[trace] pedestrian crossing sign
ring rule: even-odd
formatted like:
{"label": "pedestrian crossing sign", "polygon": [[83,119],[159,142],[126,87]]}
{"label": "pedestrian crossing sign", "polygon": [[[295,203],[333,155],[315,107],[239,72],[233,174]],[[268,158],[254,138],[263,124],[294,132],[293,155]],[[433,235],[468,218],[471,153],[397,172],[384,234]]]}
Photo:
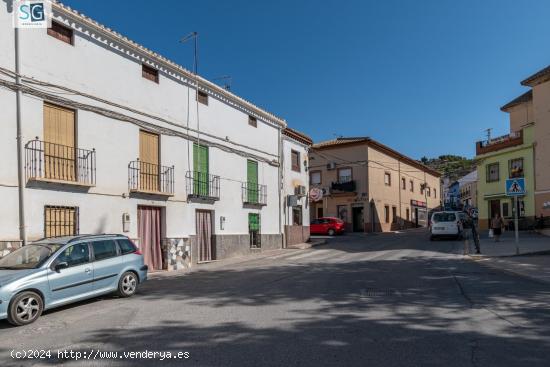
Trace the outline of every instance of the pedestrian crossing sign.
{"label": "pedestrian crossing sign", "polygon": [[506,195],[509,196],[521,196],[525,195],[525,179],[523,178],[513,178],[511,179],[507,179],[506,182]]}

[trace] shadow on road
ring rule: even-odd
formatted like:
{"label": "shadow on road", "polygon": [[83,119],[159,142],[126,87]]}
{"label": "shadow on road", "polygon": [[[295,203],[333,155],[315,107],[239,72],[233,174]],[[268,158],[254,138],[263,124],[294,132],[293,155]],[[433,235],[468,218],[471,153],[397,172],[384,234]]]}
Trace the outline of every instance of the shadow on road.
{"label": "shadow on road", "polygon": [[[549,288],[504,274],[486,270],[476,264],[459,260],[410,259],[396,261],[377,261],[330,264],[317,263],[304,266],[285,267],[269,266],[242,270],[223,269],[155,280],[143,287],[140,299],[147,301],[175,301],[174,313],[185,313],[188,305],[216,308],[223,312],[234,307],[249,307],[251,314],[257,308],[270,307],[286,303],[295,305],[286,318],[279,316],[265,320],[267,327],[254,327],[243,321],[235,320],[206,326],[200,322],[172,320],[173,315],[166,315],[166,321],[153,327],[125,329],[109,328],[83,335],[81,343],[88,344],[107,343],[109,350],[165,350],[190,352],[192,364],[201,365],[277,366],[284,365],[339,366],[406,365],[409,357],[416,365],[451,366],[481,365],[486,366],[525,366],[547,365],[550,331]],[[500,323],[483,325],[488,316],[499,312]],[[419,277],[406,277],[408,273],[419,268],[424,269]],[[304,307],[312,301],[318,304],[319,308]],[[121,365],[136,365],[136,361],[125,361]],[[299,322],[292,317],[300,314]]]}

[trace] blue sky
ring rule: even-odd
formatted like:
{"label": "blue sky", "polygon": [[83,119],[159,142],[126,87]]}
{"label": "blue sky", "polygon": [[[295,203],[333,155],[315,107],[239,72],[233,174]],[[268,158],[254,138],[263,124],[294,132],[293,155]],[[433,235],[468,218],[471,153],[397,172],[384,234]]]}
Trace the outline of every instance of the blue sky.
{"label": "blue sky", "polygon": [[290,126],[309,134],[316,142],[338,136],[370,136],[414,158],[445,154],[474,155],[474,142],[484,137],[484,129],[493,127],[495,136],[507,133],[508,125],[507,115],[499,110],[500,106],[527,90],[519,84],[522,79],[550,64],[550,0],[521,1],[507,0],[452,0],[278,1],[182,1],[168,0],[156,2],[140,0],[97,1],[61,0],[66,4],[190,69],[192,65],[192,46],[178,44],[178,39],[192,31],[200,32],[199,73],[209,79],[225,75],[232,76],[232,91],[288,121]]}

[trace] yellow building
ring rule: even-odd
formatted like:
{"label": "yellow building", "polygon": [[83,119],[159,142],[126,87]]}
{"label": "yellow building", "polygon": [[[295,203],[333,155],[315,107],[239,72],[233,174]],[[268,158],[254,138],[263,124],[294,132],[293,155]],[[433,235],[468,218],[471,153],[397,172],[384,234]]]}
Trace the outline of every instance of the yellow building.
{"label": "yellow building", "polygon": [[322,189],[324,195],[321,200],[311,203],[311,218],[332,216],[344,220],[347,231],[370,232],[387,231],[418,226],[427,226],[428,211],[440,205],[440,174],[415,160],[406,156],[387,146],[367,137],[355,137],[353,138],[340,138],[315,144],[311,147],[309,164],[310,174],[310,186]]}

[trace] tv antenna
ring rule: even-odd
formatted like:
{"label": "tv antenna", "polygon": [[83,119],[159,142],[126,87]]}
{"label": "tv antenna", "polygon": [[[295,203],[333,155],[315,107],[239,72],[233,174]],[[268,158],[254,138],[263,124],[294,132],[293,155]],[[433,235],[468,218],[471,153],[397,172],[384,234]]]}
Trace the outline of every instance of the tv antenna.
{"label": "tv antenna", "polygon": [[231,89],[232,77],[229,75],[225,75],[211,79],[214,81],[220,81],[221,87],[227,90],[229,90]]}

